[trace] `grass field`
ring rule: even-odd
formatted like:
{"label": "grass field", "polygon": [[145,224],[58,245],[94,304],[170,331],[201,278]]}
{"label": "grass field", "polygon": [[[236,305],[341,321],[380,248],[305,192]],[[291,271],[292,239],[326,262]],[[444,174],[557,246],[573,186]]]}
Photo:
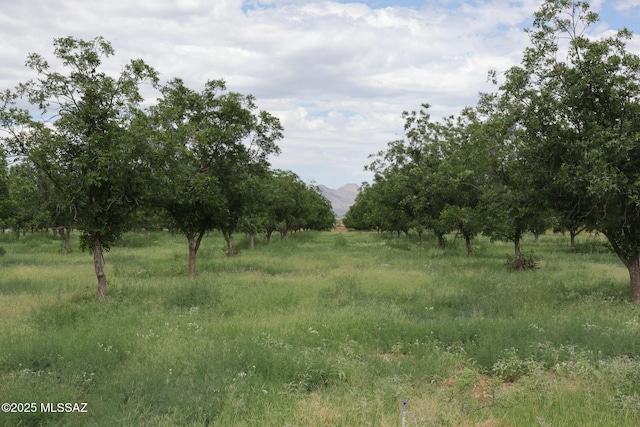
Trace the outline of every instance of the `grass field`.
{"label": "grass field", "polygon": [[[640,307],[630,302],[628,272],[597,236],[580,236],[573,250],[565,236],[549,235],[523,241],[523,248],[540,258],[540,269],[513,273],[504,265],[512,246],[479,238],[474,242],[475,256],[467,259],[464,242],[453,239],[444,251],[428,240],[423,249],[413,241],[372,233],[297,233],[250,251],[247,242],[238,241],[239,254],[231,259],[224,256],[224,239],[214,234],[205,237],[198,258],[198,278],[186,278],[187,258],[186,238],[165,233],[127,234],[120,246],[105,254],[108,302],[94,302],[96,283],[91,256],[78,250],[63,255],[62,241],[45,234],[26,235],[16,242],[12,235],[0,235],[0,244],[7,252],[0,257],[0,401],[13,402],[16,412],[0,413],[0,426],[206,426],[541,426],[640,426]],[[85,413],[71,406],[57,413],[57,403],[86,403]]]}

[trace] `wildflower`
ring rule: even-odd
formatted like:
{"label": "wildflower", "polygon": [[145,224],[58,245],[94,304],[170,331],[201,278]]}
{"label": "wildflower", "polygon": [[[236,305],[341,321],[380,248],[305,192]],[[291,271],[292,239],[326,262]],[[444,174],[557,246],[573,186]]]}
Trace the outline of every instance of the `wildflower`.
{"label": "wildflower", "polygon": [[546,422],[544,418],[542,417],[537,417],[537,421],[539,422],[541,426],[547,427],[551,426],[551,424]]}

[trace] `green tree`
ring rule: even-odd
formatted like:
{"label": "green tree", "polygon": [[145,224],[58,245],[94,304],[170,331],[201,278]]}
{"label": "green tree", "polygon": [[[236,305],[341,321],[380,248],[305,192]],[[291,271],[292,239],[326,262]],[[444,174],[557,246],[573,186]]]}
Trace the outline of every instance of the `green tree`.
{"label": "green tree", "polygon": [[[262,110],[258,115],[250,116],[247,133],[238,143],[242,143],[245,150],[236,158],[235,163],[227,164],[221,177],[223,195],[226,202],[224,213],[218,221],[218,229],[222,232],[226,242],[228,256],[232,256],[234,252],[232,241],[233,234],[241,230],[244,218],[256,212],[263,206],[265,195],[256,191],[262,186],[256,185],[256,181],[260,182],[268,177],[270,171],[267,157],[272,154],[277,154],[281,152],[274,142],[282,138],[282,128],[279,119]],[[255,107],[250,96],[249,112]]]}
{"label": "green tree", "polygon": [[265,210],[262,216],[267,239],[269,242],[273,231],[279,231],[281,238],[286,238],[289,232],[303,230],[326,230],[332,228],[335,222],[335,217],[331,209],[331,203],[324,197],[316,186],[308,185],[302,181],[298,175],[291,171],[273,170],[269,178],[265,182],[264,191],[265,201]]}
{"label": "green tree", "polygon": [[445,235],[456,228],[442,214],[452,198],[448,190],[451,176],[443,174],[442,166],[446,156],[448,142],[445,127],[440,123],[432,120],[428,112],[429,104],[423,104],[419,111],[404,112],[405,124],[405,141],[398,157],[399,164],[404,164],[408,158],[410,162],[405,164],[407,188],[409,192],[404,204],[408,206],[418,230],[429,229],[436,235],[439,249],[445,248]]}
{"label": "green tree", "polygon": [[437,237],[439,247],[443,248],[445,243],[444,235],[455,229],[458,223],[452,220],[453,209],[449,209],[449,215],[443,215],[446,209],[454,203],[458,194],[451,185],[455,169],[444,167],[448,153],[455,142],[450,120],[440,123],[431,120],[428,104],[423,104],[419,111],[403,112],[405,135],[404,139],[390,142],[387,150],[378,153],[377,158],[367,168],[376,172],[376,183],[380,183],[385,191],[377,191],[382,197],[378,204],[386,208],[384,218],[395,218],[393,226],[402,231],[409,228],[415,228],[418,232],[422,244],[424,229],[431,229]]}
{"label": "green tree", "polygon": [[17,238],[21,232],[40,230],[48,227],[52,225],[52,217],[46,191],[47,185],[28,162],[23,162],[14,165],[9,169],[8,184],[9,193],[8,197],[13,204],[13,226]]}
{"label": "green tree", "polygon": [[161,89],[163,97],[151,110],[158,145],[154,159],[154,174],[158,187],[156,191],[158,204],[165,210],[176,228],[186,235],[189,249],[188,275],[196,276],[196,257],[202,239],[206,232],[216,229],[221,230],[226,240],[229,255],[233,253],[231,235],[242,227],[241,219],[254,201],[254,193],[247,191],[256,176],[266,173],[268,167],[267,156],[279,152],[276,141],[282,137],[282,128],[278,119],[263,111],[255,112],[256,106],[253,97],[226,91],[225,81],[220,80],[208,81],[203,91],[199,92],[187,88],[180,79],[174,79]]}
{"label": "green tree", "polygon": [[8,176],[8,163],[7,163],[5,151],[0,146],[0,232],[4,232],[4,229],[8,227],[11,222],[14,215],[14,205],[9,193]]}
{"label": "green tree", "polygon": [[40,230],[51,228],[54,234],[63,238],[64,242],[63,251],[68,254],[70,250],[70,236],[75,222],[69,207],[64,205],[64,201],[57,200],[50,181],[44,174],[40,172],[28,161],[24,161],[11,166],[9,173],[9,195],[13,208],[12,226],[18,239],[20,232]]}
{"label": "green tree", "polygon": [[372,210],[369,216],[374,222],[374,227],[381,230],[407,234],[412,227],[417,227],[422,243],[422,230],[425,222],[429,222],[431,218],[426,211],[429,203],[424,199],[423,174],[417,171],[425,161],[425,149],[426,139],[423,134],[429,121],[429,116],[425,111],[430,107],[425,103],[419,114],[415,112],[403,112],[406,135],[404,139],[392,141],[387,144],[388,148],[368,157],[375,159],[364,169],[374,172],[374,182],[367,190],[368,207]]}
{"label": "green tree", "polygon": [[365,182],[361,186],[353,204],[348,210],[343,218],[343,224],[347,229],[362,230],[372,230],[376,228],[374,218],[373,220],[374,210],[373,201],[371,195],[372,193],[370,184]]}
{"label": "green tree", "polygon": [[502,97],[486,96],[481,101],[480,110],[486,115],[486,119],[478,130],[480,139],[484,139],[487,149],[487,160],[485,172],[485,180],[481,191],[479,208],[483,217],[483,232],[492,239],[513,242],[514,246],[514,265],[520,269],[521,265],[520,260],[522,255],[521,241],[525,233],[539,228],[540,223],[549,216],[546,200],[531,183],[538,178],[537,171],[523,154],[524,147],[531,141],[531,135],[518,123],[523,114],[518,105]]}
{"label": "green tree", "polygon": [[273,170],[267,188],[267,214],[266,233],[267,241],[269,241],[273,232],[277,230],[280,234],[281,238],[285,238],[290,231],[301,229],[303,224],[302,220],[304,216],[304,207],[301,203],[301,198],[306,188],[306,184],[301,180],[299,176],[291,171]]}
{"label": "green tree", "polygon": [[538,179],[532,181],[540,196],[550,201],[556,210],[566,217],[566,212],[572,212],[572,218],[592,229],[599,230],[606,236],[615,252],[629,271],[632,301],[640,301],[640,163],[640,57],[628,50],[626,44],[632,34],[624,29],[608,37],[596,38],[589,35],[589,29],[599,18],[584,1],[547,0],[536,13],[532,28],[528,30],[531,42],[520,65],[509,70],[501,89],[502,96],[519,105],[522,111],[520,125],[531,135],[523,155],[537,171]]}
{"label": "green tree", "polygon": [[332,210],[332,204],[322,193],[318,186],[312,184],[307,186],[307,189],[303,196],[302,202],[306,209],[305,219],[303,228],[310,230],[326,231],[332,229],[336,222],[335,215]]}
{"label": "green tree", "polygon": [[480,202],[487,175],[487,167],[490,151],[487,146],[487,141],[483,136],[481,131],[483,123],[476,110],[471,108],[465,108],[457,117],[451,116],[444,119],[441,125],[445,150],[445,154],[439,168],[439,173],[445,180],[440,180],[440,184],[447,195],[446,204],[439,216],[443,222],[450,224],[451,229],[457,230],[464,237],[468,256],[473,256],[472,239],[482,230],[483,218]]}
{"label": "green tree", "polygon": [[[53,40],[54,54],[67,72],[57,71],[39,54],[29,54],[26,66],[37,73],[38,78],[21,84],[13,91],[8,90],[3,93],[0,120],[10,134],[3,139],[13,153],[26,159],[51,182],[52,196],[71,211],[82,234],[82,245],[93,252],[94,267],[98,283],[97,300],[105,300],[107,281],[103,266],[103,250],[107,250],[127,228],[135,210],[142,202],[149,179],[147,172],[148,147],[146,138],[141,137],[137,119],[141,114],[139,106],[143,99],[138,88],[142,82],[157,83],[157,73],[141,60],[133,60],[124,66],[118,76],[113,77],[100,70],[103,59],[114,55],[114,50],[109,42],[99,37],[89,41],[66,37]],[[16,108],[17,99],[30,104],[30,110]]]}

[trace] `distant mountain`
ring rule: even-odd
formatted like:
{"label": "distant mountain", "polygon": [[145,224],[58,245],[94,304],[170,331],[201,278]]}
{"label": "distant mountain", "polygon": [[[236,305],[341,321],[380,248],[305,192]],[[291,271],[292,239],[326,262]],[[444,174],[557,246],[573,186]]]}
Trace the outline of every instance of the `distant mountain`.
{"label": "distant mountain", "polygon": [[329,188],[323,185],[318,185],[319,188],[324,196],[331,202],[334,213],[338,216],[343,216],[354,203],[359,190],[359,187],[355,184],[347,184],[336,190]]}

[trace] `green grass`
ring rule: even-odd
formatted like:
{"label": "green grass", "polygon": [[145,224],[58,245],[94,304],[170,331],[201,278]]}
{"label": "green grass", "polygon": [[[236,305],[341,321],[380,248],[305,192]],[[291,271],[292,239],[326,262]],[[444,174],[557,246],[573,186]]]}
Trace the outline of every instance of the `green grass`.
{"label": "green grass", "polygon": [[107,303],[94,302],[96,283],[90,254],[79,251],[75,234],[71,254],[62,254],[62,241],[46,234],[0,235],[0,244],[6,252],[0,259],[0,394],[4,403],[87,403],[87,413],[0,413],[0,426],[114,426],[400,426],[402,401],[408,401],[406,426],[635,426],[640,424],[640,308],[629,300],[628,272],[598,236],[580,236],[576,248],[569,248],[568,238],[553,234],[524,240],[524,249],[539,259],[539,269],[515,273],[504,264],[512,246],[479,238],[474,241],[475,257],[467,258],[464,242],[451,236],[445,249],[439,251],[433,238],[420,247],[416,240],[372,233],[292,233],[285,241],[260,242],[254,251],[240,235],[235,240],[240,253],[232,259],[224,256],[224,240],[217,234],[206,235],[198,256],[198,277],[187,278],[187,239],[167,233],[129,234],[105,256],[108,285]]}

